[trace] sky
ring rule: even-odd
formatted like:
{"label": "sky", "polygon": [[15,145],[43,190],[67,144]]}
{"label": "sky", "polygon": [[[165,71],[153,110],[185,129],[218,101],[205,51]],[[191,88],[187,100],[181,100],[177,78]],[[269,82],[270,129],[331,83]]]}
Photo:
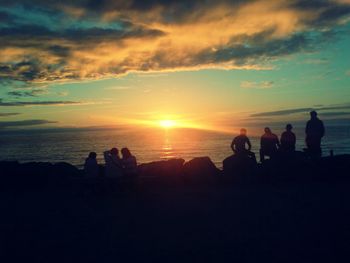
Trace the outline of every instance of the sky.
{"label": "sky", "polygon": [[226,131],[234,127],[277,122],[294,122],[307,119],[309,110],[317,110],[322,119],[350,121],[350,0],[268,0],[234,1],[224,0],[208,1],[154,0],[146,1],[92,0],[64,1],[36,0],[0,1],[0,129],[63,127],[100,127],[131,125],[158,125],[169,119],[177,126]]}

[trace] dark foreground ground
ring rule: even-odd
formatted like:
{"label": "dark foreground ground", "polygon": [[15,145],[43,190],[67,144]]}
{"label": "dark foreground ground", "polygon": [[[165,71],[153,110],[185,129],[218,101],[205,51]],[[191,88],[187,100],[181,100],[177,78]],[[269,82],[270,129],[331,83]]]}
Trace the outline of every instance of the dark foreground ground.
{"label": "dark foreground ground", "polygon": [[266,163],[257,167],[237,157],[228,157],[224,163],[224,172],[219,171],[208,158],[197,158],[185,163],[183,159],[139,165],[140,176],[132,189],[124,180],[114,191],[110,191],[110,182],[101,177],[90,180],[80,171],[69,164],[0,162],[0,262],[33,262],[37,263],[66,262],[319,262],[350,262],[350,154],[314,160],[285,160]]}
{"label": "dark foreground ground", "polygon": [[321,261],[336,262],[349,262],[350,246],[350,182],[345,180],[337,182],[276,183],[213,185],[178,185],[163,187],[147,187],[141,184],[136,190],[109,194],[91,194],[80,190],[68,189],[64,192],[60,190],[15,191],[2,191],[0,195],[0,245],[2,262],[201,262],[317,262]]}

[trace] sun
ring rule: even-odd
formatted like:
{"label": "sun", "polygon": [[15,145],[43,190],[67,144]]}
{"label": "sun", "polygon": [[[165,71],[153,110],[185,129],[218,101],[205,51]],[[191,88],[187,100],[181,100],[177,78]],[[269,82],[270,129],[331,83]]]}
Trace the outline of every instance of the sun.
{"label": "sun", "polygon": [[173,120],[161,120],[160,122],[159,120],[159,125],[164,128],[171,128],[175,126],[176,126],[176,122]]}

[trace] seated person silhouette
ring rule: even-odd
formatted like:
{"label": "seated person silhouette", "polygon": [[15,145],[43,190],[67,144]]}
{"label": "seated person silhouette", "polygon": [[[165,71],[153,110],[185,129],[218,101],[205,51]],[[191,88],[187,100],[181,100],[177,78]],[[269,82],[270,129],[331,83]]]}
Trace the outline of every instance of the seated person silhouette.
{"label": "seated person silhouette", "polygon": [[310,114],[311,119],[307,122],[306,129],[305,128],[307,150],[311,157],[321,157],[322,155],[321,144],[321,140],[325,133],[325,130],[323,122],[317,117],[317,112],[315,111],[311,111]]}
{"label": "seated person silhouette", "polygon": [[121,151],[122,155],[122,159],[121,159],[124,170],[124,174],[127,176],[133,176],[131,177],[137,176],[137,164],[136,157],[132,155],[129,149],[127,148],[122,148]]}
{"label": "seated person silhouette", "polygon": [[270,128],[268,127],[267,126],[264,130],[265,132],[261,137],[260,146],[261,144],[260,153],[260,161],[261,163],[264,162],[265,158],[265,156],[269,156],[271,158],[275,157],[275,156],[280,145],[279,142],[277,135],[276,135],[272,133]]}
{"label": "seated person silhouette", "polygon": [[[243,128],[240,131],[240,135],[236,136],[233,140],[231,144],[231,148],[236,155],[245,156],[246,156],[253,159],[256,163],[256,158],[254,153],[252,152],[251,151],[251,144],[249,138],[245,135],[247,134],[247,130]],[[246,146],[247,144],[248,148],[246,150]]]}
{"label": "seated person silhouette", "polygon": [[87,177],[97,177],[99,174],[99,167],[96,159],[97,155],[96,152],[90,152],[88,156],[88,158],[86,158],[84,165],[84,171]]}
{"label": "seated person silhouette", "polygon": [[113,148],[109,151],[105,151],[104,154],[105,164],[106,162],[105,169],[105,176],[111,178],[119,177],[123,176],[123,169],[121,160],[119,156],[119,152],[117,148]]}
{"label": "seated person silhouette", "polygon": [[296,141],[296,137],[294,133],[292,131],[293,128],[291,124],[287,124],[286,127],[286,131],[284,131],[281,135],[280,144],[281,144],[280,148],[281,152],[286,153],[293,153],[295,150]]}

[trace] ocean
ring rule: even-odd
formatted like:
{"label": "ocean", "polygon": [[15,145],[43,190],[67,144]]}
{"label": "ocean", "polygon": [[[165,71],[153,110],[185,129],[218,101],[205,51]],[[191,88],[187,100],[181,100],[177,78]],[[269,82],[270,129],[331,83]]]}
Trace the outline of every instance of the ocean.
{"label": "ocean", "polygon": [[[98,163],[103,163],[103,152],[113,147],[121,148],[127,146],[137,158],[138,163],[144,163],[173,158],[182,158],[186,161],[196,157],[209,156],[216,165],[221,168],[223,159],[232,154],[230,147],[232,139],[237,135],[239,128],[233,130],[232,134],[226,133],[191,129],[131,128],[82,129],[56,129],[0,131],[0,160],[17,160],[21,162],[41,161],[46,162],[68,162],[78,167],[82,167],[85,159],[90,151],[97,152]],[[326,126],[326,135],[323,139],[322,143],[323,155],[329,155],[329,151],[333,150],[335,154],[350,154],[350,122]],[[264,127],[248,127],[248,135],[252,141],[253,150],[258,156],[260,136]],[[305,147],[304,126],[294,128],[297,138],[297,150],[301,150]],[[279,136],[283,130],[283,126],[272,127],[273,132]]]}

